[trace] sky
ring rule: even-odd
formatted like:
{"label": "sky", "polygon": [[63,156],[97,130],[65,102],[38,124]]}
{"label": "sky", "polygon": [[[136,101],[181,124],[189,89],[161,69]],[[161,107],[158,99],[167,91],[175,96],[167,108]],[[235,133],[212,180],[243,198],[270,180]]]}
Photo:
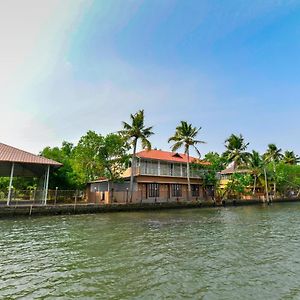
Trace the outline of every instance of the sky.
{"label": "sky", "polygon": [[144,108],[146,125],[153,125],[155,135],[151,138],[152,146],[169,151],[170,147],[167,141],[181,120],[185,120],[200,128],[199,138],[207,143],[199,147],[203,155],[210,151],[224,152],[224,141],[231,134],[242,134],[250,144],[249,148],[264,152],[269,143],[276,143],[278,147],[300,153],[299,122],[300,98],[300,0],[244,0],[185,0],[42,0],[1,0],[0,5],[0,141],[37,154],[46,146],[60,146],[64,139],[74,143],[90,129],[102,134],[119,131],[123,121],[129,121],[129,115]]}

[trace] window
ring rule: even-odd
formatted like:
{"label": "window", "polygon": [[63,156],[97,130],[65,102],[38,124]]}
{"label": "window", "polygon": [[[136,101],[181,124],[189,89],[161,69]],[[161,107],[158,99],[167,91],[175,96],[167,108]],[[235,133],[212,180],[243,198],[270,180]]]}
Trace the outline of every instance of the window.
{"label": "window", "polygon": [[148,165],[147,172],[146,174],[153,175],[158,175],[158,162],[156,161],[148,161]]}
{"label": "window", "polygon": [[157,183],[153,183],[149,184],[148,189],[149,187],[149,197],[159,197],[159,184]]}
{"label": "window", "polygon": [[191,185],[192,198],[193,197],[199,197],[199,185]]}
{"label": "window", "polygon": [[140,168],[141,174],[147,174],[147,161],[141,161]]}
{"label": "window", "polygon": [[187,169],[186,165],[182,165],[182,176],[185,177],[187,176]]}
{"label": "window", "polygon": [[180,177],[181,175],[181,165],[179,164],[173,164],[173,174],[171,175]]}
{"label": "window", "polygon": [[170,164],[170,174],[168,175],[173,176],[173,172],[174,166],[173,164]]}
{"label": "window", "polygon": [[182,185],[178,184],[172,184],[171,187],[172,197],[182,197]]}
{"label": "window", "polygon": [[170,164],[161,162],[160,165],[160,175],[169,176],[170,174]]}

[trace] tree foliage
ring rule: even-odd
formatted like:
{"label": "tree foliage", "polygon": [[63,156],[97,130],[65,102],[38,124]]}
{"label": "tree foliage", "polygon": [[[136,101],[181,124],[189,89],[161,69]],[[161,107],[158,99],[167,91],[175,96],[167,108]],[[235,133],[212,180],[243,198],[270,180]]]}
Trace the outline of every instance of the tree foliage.
{"label": "tree foliage", "polygon": [[271,162],[275,163],[279,162],[282,158],[283,156],[281,152],[282,152],[282,149],[278,148],[275,144],[269,144],[267,149],[264,155],[264,160],[267,162]]}
{"label": "tree foliage", "polygon": [[171,148],[173,152],[177,151],[179,148],[183,147],[184,149],[184,153],[188,156],[187,167],[187,173],[188,189],[189,193],[191,191],[190,180],[190,169],[189,154],[190,148],[192,148],[196,151],[200,159],[201,155],[200,152],[197,147],[198,144],[202,144],[206,142],[197,139],[198,134],[201,129],[201,127],[198,128],[193,126],[185,121],[181,121],[179,125],[176,128],[175,134],[169,138],[168,142],[174,142],[174,143]]}
{"label": "tree foliage", "polygon": [[98,149],[97,157],[101,163],[104,169],[104,177],[113,180],[118,180],[129,164],[129,156],[127,152],[130,148],[126,140],[120,135],[111,133],[104,137],[102,144]]}
{"label": "tree foliage", "polygon": [[237,168],[238,167],[242,165],[245,165],[250,154],[246,151],[249,144],[245,142],[244,138],[241,134],[239,135],[232,134],[229,138],[226,139],[225,144],[226,150],[224,154],[228,162],[233,162]]}
{"label": "tree foliage", "polygon": [[285,164],[294,165],[298,165],[296,164],[300,163],[300,157],[293,152],[295,151],[285,151],[283,157],[282,156],[282,160]]}
{"label": "tree foliage", "polygon": [[[275,196],[283,195],[285,191],[296,190],[298,186],[300,191],[300,184],[298,185],[300,178],[299,167],[300,157],[296,155],[293,151],[286,151],[282,155],[282,149],[278,148],[275,144],[269,144],[265,153],[261,156],[257,151],[253,150],[251,154],[246,151],[250,143],[246,143],[242,135],[239,136],[232,134],[225,142],[226,151],[222,155],[225,159],[227,165],[230,163],[234,162],[234,168],[244,170],[251,178],[252,193],[255,194],[257,187],[260,190],[265,190],[266,182],[264,174],[264,170],[266,170],[268,189],[269,192]],[[235,177],[239,176],[237,171],[232,176],[226,187],[229,191],[234,190],[236,184],[236,191],[240,190],[240,183],[242,182]],[[207,157],[207,160],[218,161],[218,156],[210,153]]]}
{"label": "tree foliage", "polygon": [[130,189],[130,201],[132,200],[133,192],[133,184],[135,169],[135,161],[137,146],[139,140],[141,141],[142,149],[146,149],[151,150],[151,144],[148,138],[155,133],[152,132],[152,126],[148,127],[145,126],[144,110],[140,110],[136,113],[130,115],[130,123],[123,122],[123,128],[120,132],[121,135],[128,144],[132,147],[131,166]]}
{"label": "tree foliage", "polygon": [[76,146],[67,142],[63,142],[61,147],[53,147],[55,148],[46,147],[40,154],[46,157],[62,163],[64,165],[50,174],[50,188],[71,189],[83,188],[88,181],[96,180],[100,177],[105,177],[113,180],[117,180],[128,165],[128,157],[127,153],[128,149],[128,145],[124,139],[118,134],[108,134],[106,137],[93,131],[89,131],[83,136],[82,136]]}
{"label": "tree foliage", "polygon": [[300,191],[300,165],[294,165],[288,164],[282,161],[282,162],[278,163],[277,168],[277,173],[276,180],[278,191],[283,195],[287,192],[291,191],[292,190],[296,191]]}
{"label": "tree foliage", "polygon": [[85,135],[81,137],[77,145],[74,150],[74,155],[72,161],[74,169],[80,178],[80,182],[85,182],[92,181],[97,179],[101,176],[104,176],[104,167],[101,163],[98,153],[101,146],[104,142],[103,136],[93,131],[88,131]]}
{"label": "tree foliage", "polygon": [[49,186],[50,189],[55,189],[57,186],[61,189],[75,189],[80,186],[80,182],[77,174],[74,169],[72,164],[72,160],[74,152],[74,144],[64,141],[61,147],[52,147],[54,148],[48,147],[44,148],[39,154],[47,158],[52,159],[63,164],[63,166],[57,169],[50,173],[50,177]]}
{"label": "tree foliage", "polygon": [[144,110],[140,110],[136,113],[130,115],[130,123],[125,122],[121,122],[123,123],[123,128],[120,132],[121,135],[126,139],[129,144],[130,145],[134,147],[140,139],[142,147],[144,149],[151,149],[151,144],[149,140],[149,137],[155,133],[152,132],[153,126],[147,127],[146,128],[145,123]]}
{"label": "tree foliage", "polygon": [[228,163],[226,159],[223,155],[221,155],[216,152],[208,152],[204,157],[204,161],[209,162],[209,165],[203,165],[203,169],[205,170],[203,178],[205,187],[206,186],[217,185],[218,179],[216,174],[226,168],[227,163]]}
{"label": "tree foliage", "polygon": [[231,179],[226,186],[223,197],[230,198],[241,198],[242,195],[245,195],[250,194],[250,190],[252,182],[252,179],[250,174],[246,174],[234,173],[231,178]]}

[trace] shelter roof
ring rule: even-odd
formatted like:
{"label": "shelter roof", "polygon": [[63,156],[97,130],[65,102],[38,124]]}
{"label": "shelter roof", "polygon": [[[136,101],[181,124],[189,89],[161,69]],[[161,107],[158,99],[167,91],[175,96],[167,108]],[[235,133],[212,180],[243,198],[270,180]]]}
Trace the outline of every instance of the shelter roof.
{"label": "shelter roof", "polygon": [[62,165],[62,164],[53,160],[37,155],[27,152],[11,146],[1,143],[0,144],[0,163],[3,162],[13,162],[18,163],[46,165],[54,166],[58,167]]}
{"label": "shelter roof", "polygon": [[97,183],[105,181],[109,181],[109,179],[105,177],[99,177],[98,179],[91,181],[87,182],[90,183]]}
{"label": "shelter roof", "polygon": [[[186,154],[170,152],[166,151],[158,150],[145,150],[138,152],[136,155],[137,157],[142,158],[149,159],[166,161],[170,162],[187,163],[188,159],[188,158]],[[197,163],[205,165],[210,165],[210,163],[206,161],[201,160],[197,158],[190,156],[188,160],[192,163]]]}
{"label": "shelter roof", "polygon": [[236,164],[230,164],[228,167],[220,172],[221,175],[229,175],[235,173],[242,173],[244,174],[251,173],[251,170],[247,169],[239,169],[234,165]]}

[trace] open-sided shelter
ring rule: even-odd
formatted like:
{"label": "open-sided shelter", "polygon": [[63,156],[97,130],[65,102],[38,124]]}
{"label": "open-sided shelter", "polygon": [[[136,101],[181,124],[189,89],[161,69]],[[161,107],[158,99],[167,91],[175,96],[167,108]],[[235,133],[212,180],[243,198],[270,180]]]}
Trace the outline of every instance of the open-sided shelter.
{"label": "open-sided shelter", "polygon": [[7,200],[7,206],[10,202],[13,184],[13,177],[36,177],[40,178],[44,177],[42,199],[46,205],[48,189],[49,180],[49,176],[51,169],[59,168],[62,164],[50,159],[27,152],[5,144],[0,143],[0,177],[10,177],[9,188]]}

